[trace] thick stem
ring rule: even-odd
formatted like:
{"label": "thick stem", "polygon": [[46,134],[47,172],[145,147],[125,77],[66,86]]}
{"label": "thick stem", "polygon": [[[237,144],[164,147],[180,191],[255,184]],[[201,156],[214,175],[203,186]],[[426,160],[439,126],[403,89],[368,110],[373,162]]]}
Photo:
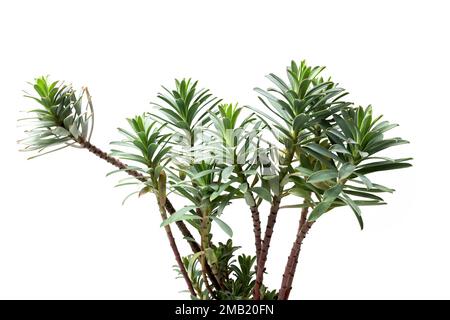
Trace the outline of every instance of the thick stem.
{"label": "thick stem", "polygon": [[[189,245],[194,253],[200,252],[201,250],[200,245],[196,242],[191,233],[185,224],[181,221],[177,221],[176,224],[183,236],[188,242]],[[176,212],[175,208],[173,206],[169,200],[170,199],[166,199],[165,207],[168,213],[172,215]]]}
{"label": "thick stem", "polygon": [[[201,251],[202,251],[200,246],[194,239],[191,233],[185,224],[181,221],[177,221],[176,224],[178,228],[184,237],[188,242],[189,246],[190,246],[193,253],[197,253]],[[216,289],[217,290],[221,289],[219,282],[214,275],[214,273],[208,263],[206,266],[206,272],[211,281],[212,284]],[[175,213],[176,211],[173,206],[167,198],[166,201],[165,207],[166,209],[171,215]]]}
{"label": "thick stem", "polygon": [[[105,152],[93,145],[89,142],[80,137],[78,140],[79,144],[95,155],[113,165],[119,169],[124,170],[128,174],[134,177],[138,180],[142,182],[146,182],[147,180],[144,175],[135,170],[129,169],[127,171],[127,165],[122,162],[116,158],[109,155]],[[181,221],[177,221],[176,224],[183,236],[188,242],[191,248],[194,253],[201,251],[200,246],[194,239],[191,233],[185,224]],[[165,207],[168,213],[173,215],[176,211],[170,201],[167,199],[165,203]]]}
{"label": "thick stem", "polygon": [[[185,280],[189,290],[192,296],[196,297],[196,293],[193,287],[186,270],[182,261],[182,259],[174,238],[171,229],[169,225],[165,225],[164,228],[174,255],[179,268],[182,275]],[[167,216],[166,211],[164,205],[160,203],[158,196],[159,195],[156,195],[160,211],[161,217],[163,221],[167,220]]]}
{"label": "thick stem", "polygon": [[274,226],[275,226],[277,214],[279,209],[280,201],[281,200],[278,196],[274,196],[272,201],[272,205],[270,211],[267,223],[264,239],[262,245],[260,257],[258,261],[258,264],[256,277],[254,291],[253,296],[254,294],[254,300],[260,300],[260,291],[262,284],[267,258]]}
{"label": "thick stem", "polygon": [[258,207],[254,206],[253,205],[250,209],[252,216],[253,223],[253,227],[255,242],[256,257],[256,261],[259,261],[261,253],[262,246],[261,233],[261,225],[260,216],[259,214]]}
{"label": "thick stem", "polygon": [[[253,194],[250,190],[249,192],[254,205],[250,206],[251,216],[252,214],[253,228],[255,243],[256,261],[259,261],[261,250],[262,243],[261,236],[261,224],[259,210]],[[238,164],[236,167],[238,177],[240,178],[241,182],[246,184],[249,191],[250,186],[243,172],[242,166]],[[235,154],[235,163],[237,163],[237,157]],[[257,269],[257,264],[256,267]]]}
{"label": "thick stem", "polygon": [[[216,290],[220,290],[223,289],[216,269],[214,266],[210,266],[210,265],[206,260],[206,262],[203,266],[205,269],[205,271],[212,283]],[[205,220],[203,216],[203,214],[200,208],[197,208],[197,214],[202,217],[202,221],[200,233],[201,234],[201,238],[202,248],[201,247],[199,251],[205,251],[205,246],[209,248],[209,238],[208,236],[209,232],[207,229],[206,234],[207,235],[202,234],[206,227],[204,226]],[[204,280],[206,284],[208,280]],[[202,242],[205,241],[206,243]]]}
{"label": "thick stem", "polygon": [[[127,165],[122,162],[116,158],[109,155],[94,145],[80,137],[78,140],[79,144],[98,157],[104,160],[118,168],[124,170],[128,174],[134,177],[138,180],[142,182],[146,182],[147,180],[144,175],[135,170],[130,169],[126,170]],[[197,253],[201,251],[200,245],[195,241],[193,236],[183,221],[177,221],[176,224],[178,228],[190,246],[193,253]],[[211,279],[214,286],[219,290],[220,286],[218,282],[215,278],[209,265],[206,266],[208,275]],[[165,206],[166,211],[170,214],[174,214],[176,211],[169,199],[166,199]]]}
{"label": "thick stem", "polygon": [[[200,234],[201,234],[201,244],[202,254],[200,259],[201,265],[201,271],[204,283],[206,288],[208,292],[212,298],[215,296],[214,292],[210,286],[207,275],[207,266],[209,266],[206,255],[206,251],[209,247],[209,217],[205,209],[202,212],[202,218]],[[215,278],[214,274],[212,278]]]}
{"label": "thick stem", "polygon": [[307,233],[313,224],[315,222],[308,222],[306,218],[307,218],[308,208],[304,208],[302,211],[300,220],[295,242],[293,244],[284,272],[280,290],[278,296],[278,300],[288,300],[290,292],[292,288],[292,285],[295,274],[302,243]]}
{"label": "thick stem", "polygon": [[[260,292],[263,280],[267,258],[274,227],[276,223],[276,220],[281,200],[281,196],[274,195],[272,198],[272,203],[266,227],[264,239],[262,245],[260,257],[257,263],[257,271],[254,290],[253,295],[255,300],[260,300],[261,297]],[[286,156],[282,162],[284,168],[280,170],[279,179],[279,195],[283,195],[283,189],[282,182],[285,177],[289,171],[289,166],[291,163],[294,155],[293,150],[288,150]],[[294,137],[294,142],[296,139]]]}

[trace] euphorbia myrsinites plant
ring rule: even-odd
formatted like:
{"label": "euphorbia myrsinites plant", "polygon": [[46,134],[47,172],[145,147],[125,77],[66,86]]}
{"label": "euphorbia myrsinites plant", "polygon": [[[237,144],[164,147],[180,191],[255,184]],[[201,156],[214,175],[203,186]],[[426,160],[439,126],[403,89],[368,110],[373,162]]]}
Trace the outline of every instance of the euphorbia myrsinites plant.
{"label": "euphorbia myrsinites plant", "polygon": [[[36,94],[26,96],[36,101],[36,107],[24,121],[30,126],[25,139],[21,140],[25,151],[35,151],[34,157],[68,147],[85,149],[116,167],[114,172],[129,174],[118,185],[135,185],[138,196],[153,195],[162,223],[177,264],[177,269],[184,281],[192,299],[288,299],[290,294],[303,241],[310,229],[323,214],[330,214],[335,207],[347,206],[353,213],[362,230],[363,226],[361,207],[385,204],[379,194],[395,191],[370,180],[370,173],[409,167],[408,158],[393,159],[381,156],[381,151],[408,142],[399,138],[385,138],[385,133],[397,126],[375,115],[371,106],[361,107],[345,99],[347,92],[329,79],[321,76],[324,67],[309,67],[303,61],[299,65],[294,62],[287,68],[287,81],[271,73],[268,78],[275,87],[264,90],[256,88],[261,106],[241,106],[231,103],[224,103],[205,89],[199,89],[197,83],[187,79],[176,80],[174,88],[164,88],[148,112],[127,120],[129,125],[127,129],[118,129],[124,139],[110,143],[115,147],[109,154],[92,145],[91,137],[94,121],[94,111],[88,89],[84,87],[79,94],[71,86],[60,81],[51,82],[45,77],[38,78],[33,85]],[[286,208],[298,211],[298,230],[292,235],[293,243],[277,290],[270,290],[263,284],[271,240],[276,228],[277,216]],[[250,255],[236,255],[240,248],[232,243],[232,230],[225,221],[228,214],[238,214],[253,221],[253,231],[248,230],[248,236],[253,238],[255,249]],[[216,224],[231,238],[225,243],[215,242],[211,230],[212,224]],[[188,242],[191,252],[182,256],[173,233],[175,227],[181,232],[180,241]],[[244,201],[248,209],[241,212],[227,212],[228,205],[236,201]],[[190,204],[176,209],[169,198],[173,193],[182,197]],[[297,198],[296,205],[282,205],[287,197]],[[270,210],[264,213],[260,206],[263,201],[270,202]],[[267,224],[263,227],[260,219],[261,215],[267,215]]]}

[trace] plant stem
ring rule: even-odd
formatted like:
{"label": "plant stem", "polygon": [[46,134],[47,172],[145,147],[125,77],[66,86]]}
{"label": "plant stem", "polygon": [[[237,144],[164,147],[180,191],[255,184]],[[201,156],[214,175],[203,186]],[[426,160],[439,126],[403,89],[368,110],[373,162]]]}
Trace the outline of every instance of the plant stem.
{"label": "plant stem", "polygon": [[278,300],[287,300],[289,296],[292,286],[293,281],[295,274],[302,243],[307,233],[313,224],[315,222],[308,222],[307,219],[308,208],[303,208],[301,214],[300,220],[295,242],[293,244],[285,269],[280,289],[278,296]]}
{"label": "plant stem", "polygon": [[279,209],[280,201],[281,200],[278,196],[274,196],[272,200],[272,205],[270,210],[270,214],[268,218],[265,234],[261,251],[260,257],[257,264],[257,270],[254,291],[253,295],[255,300],[260,300],[260,291],[262,284],[264,274],[265,270],[265,265],[267,260],[268,252],[273,231],[276,221],[277,214]]}
{"label": "plant stem", "polygon": [[[279,196],[275,195],[272,198],[272,202],[265,232],[264,239],[262,245],[260,257],[257,263],[257,270],[254,290],[253,294],[254,300],[260,300],[261,296],[260,291],[263,283],[263,279],[265,270],[265,265],[267,261],[267,258],[274,227],[276,223],[276,220],[283,192],[282,182],[288,172],[289,168],[288,168],[292,161],[294,155],[293,150],[288,150],[285,157],[283,161],[284,168],[280,170],[279,177]],[[297,139],[295,137],[294,141]]]}
{"label": "plant stem", "polygon": [[[250,209],[252,217],[253,225],[253,229],[255,241],[256,261],[259,261],[261,250],[262,245],[261,234],[261,224],[259,210],[254,197],[253,193],[249,190],[250,186],[247,179],[243,173],[243,169],[241,165],[236,165],[237,170],[237,174],[241,181],[247,185],[247,189],[250,194],[252,200],[254,204],[253,206],[250,206]],[[235,154],[235,163],[237,163],[237,157]],[[257,263],[256,266],[257,269]]]}
{"label": "plant stem", "polygon": [[[207,261],[206,255],[206,251],[209,247],[209,218],[208,214],[206,210],[201,210],[202,218],[200,234],[201,234],[201,247],[202,251],[201,260],[201,271],[204,283],[206,288],[208,292],[212,298],[215,296],[214,292],[209,284],[206,266],[209,265]],[[213,275],[214,279],[216,277]]]}
{"label": "plant stem", "polygon": [[[127,165],[122,162],[118,159],[109,155],[94,145],[80,137],[79,136],[78,142],[81,146],[98,157],[102,159],[111,164],[119,169],[124,170],[128,174],[134,177],[138,180],[142,182],[146,182],[147,178],[136,170],[127,169]],[[197,253],[201,251],[200,245],[196,242],[192,234],[184,223],[183,221],[177,221],[176,224],[178,228],[190,246],[193,253]],[[216,289],[220,289],[219,282],[215,278],[211,269],[209,265],[207,265],[206,268],[207,273]],[[166,199],[165,204],[165,208],[167,212],[172,216],[176,211],[169,199]]]}
{"label": "plant stem", "polygon": [[[250,209],[252,216],[253,224],[253,228],[255,241],[256,257],[256,261],[260,261],[259,260],[261,253],[262,248],[261,231],[261,223],[260,218],[259,211],[257,206],[251,206]],[[256,268],[258,267],[256,264]]]}
{"label": "plant stem", "polygon": [[[166,232],[170,245],[175,256],[175,258],[181,273],[187,284],[189,290],[192,296],[196,297],[196,293],[193,287],[186,270],[182,261],[182,259],[174,238],[171,229],[169,225],[165,225],[164,228]],[[161,203],[159,198],[157,194],[155,194],[157,199],[161,217],[163,221],[167,220],[167,216],[164,204]]]}
{"label": "plant stem", "polygon": [[[134,177],[138,180],[142,182],[146,182],[147,181],[146,177],[137,171],[131,169],[127,169],[127,165],[122,162],[116,158],[109,155],[94,145],[80,137],[78,139],[78,143],[83,147],[98,157],[106,161],[116,167],[124,171],[128,174]],[[200,246],[194,239],[193,236],[185,224],[181,221],[177,221],[176,224],[183,236],[188,242],[191,248],[194,253],[201,251]],[[168,213],[172,215],[177,212],[171,203],[168,198],[165,203],[165,207]]]}
{"label": "plant stem", "polygon": [[[206,273],[211,281],[216,290],[220,290],[224,288],[221,284],[219,276],[217,272],[217,270],[214,266],[210,266],[207,260],[204,266]],[[197,207],[196,211],[199,216],[202,217],[202,221],[200,233],[201,234],[202,248],[199,248],[199,252],[201,251],[205,251],[204,247],[208,248],[209,246],[209,236],[208,238],[210,228],[203,225],[204,221],[204,217],[201,209]],[[206,234],[203,234],[204,229],[206,232]],[[204,244],[203,241],[207,241]]]}

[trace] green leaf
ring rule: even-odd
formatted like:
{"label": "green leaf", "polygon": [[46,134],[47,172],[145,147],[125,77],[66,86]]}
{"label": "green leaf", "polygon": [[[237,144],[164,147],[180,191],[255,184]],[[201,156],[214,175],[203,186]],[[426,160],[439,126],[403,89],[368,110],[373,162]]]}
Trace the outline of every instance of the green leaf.
{"label": "green leaf", "polygon": [[331,152],[327,149],[322,146],[315,143],[310,143],[306,145],[303,147],[311,150],[319,154],[328,158],[330,158],[340,162],[342,161],[338,156]]}
{"label": "green leaf", "polygon": [[[385,192],[392,193],[396,190],[380,185],[372,183],[373,187],[374,188],[367,189],[367,186],[366,188],[362,188],[351,185],[346,185],[346,188],[350,188],[354,190],[366,192],[377,193],[381,193]],[[363,184],[364,183],[354,180],[351,181],[359,184]]]}
{"label": "green leaf", "polygon": [[319,202],[321,203],[317,204],[313,210],[308,218],[308,221],[312,222],[315,221],[328,210],[331,205],[331,203],[327,202]]}
{"label": "green leaf", "polygon": [[385,201],[380,197],[375,195],[367,192],[358,191],[350,190],[345,190],[346,195],[347,194],[354,195],[354,196],[366,198],[381,201]]}
{"label": "green leaf", "polygon": [[251,189],[254,192],[261,198],[269,202],[269,204],[272,200],[272,198],[270,192],[270,191],[265,188],[261,187],[255,187]]}
{"label": "green leaf", "polygon": [[227,224],[222,220],[215,216],[211,216],[211,219],[218,224],[218,225],[231,239],[233,236],[233,232],[230,226]]}
{"label": "green leaf", "polygon": [[367,149],[366,151],[370,154],[374,154],[382,150],[386,149],[390,147],[409,143],[408,141],[400,139],[401,138],[393,138],[395,139],[391,139],[379,141],[369,146],[368,144]]}
{"label": "green leaf", "polygon": [[366,174],[374,172],[392,170],[405,168],[413,166],[412,165],[408,163],[396,163],[398,162],[393,163],[388,161],[383,161],[379,162],[371,163],[370,164],[359,166],[355,172],[359,174]]}
{"label": "green leaf", "polygon": [[343,201],[347,203],[351,208],[355,214],[361,229],[362,230],[364,226],[362,218],[360,209],[356,203],[348,196],[344,193],[342,193],[343,199]]}
{"label": "green leaf", "polygon": [[348,138],[357,138],[355,137],[354,137],[350,128],[348,124],[347,125],[347,120],[345,120],[341,117],[337,115],[333,115],[333,117],[337,124],[340,128],[345,136]]}
{"label": "green leaf", "polygon": [[325,181],[334,179],[338,177],[338,173],[336,170],[330,169],[326,169],[313,173],[307,180],[307,182],[312,183],[322,182]]}
{"label": "green leaf", "polygon": [[244,193],[248,190],[248,185],[245,181],[243,184],[242,182],[239,186],[239,190]]}
{"label": "green leaf", "polygon": [[187,214],[188,211],[198,208],[195,206],[185,206],[177,211],[167,219],[162,222],[160,226],[162,227],[174,222],[179,221],[186,220],[203,219],[199,216],[191,214]]}
{"label": "green leaf", "polygon": [[295,168],[296,173],[290,174],[292,175],[307,176],[311,176],[314,172],[314,171],[304,167],[299,167]]}
{"label": "green leaf", "polygon": [[335,200],[343,190],[343,186],[344,185],[338,184],[334,186],[325,191],[323,195],[323,201],[326,201],[331,202]]}
{"label": "green leaf", "polygon": [[253,207],[256,205],[253,198],[251,193],[248,191],[244,193],[244,198],[248,206]]}
{"label": "green leaf", "polygon": [[218,169],[209,169],[200,172],[192,176],[191,175],[191,180],[198,180],[198,179],[215,172],[217,172],[220,170]]}
{"label": "green leaf", "polygon": [[69,130],[72,135],[75,139],[79,139],[78,138],[80,134],[80,133],[75,123],[73,123],[69,128]]}
{"label": "green leaf", "polygon": [[337,184],[329,189],[324,193],[323,200],[317,205],[315,207],[308,218],[308,221],[315,221],[322,215],[326,212],[327,212],[333,202],[339,195],[342,192],[343,186],[339,184]]}
{"label": "green leaf", "polygon": [[141,191],[135,191],[126,196],[122,202],[122,205],[124,205],[127,200],[132,196],[139,193]]}
{"label": "green leaf", "polygon": [[306,116],[308,115],[302,113],[302,114],[297,115],[293,121],[293,129],[298,132],[305,128],[305,124],[309,121],[309,116]]}
{"label": "green leaf", "polygon": [[349,155],[351,154],[346,148],[341,145],[337,144],[334,145],[330,147],[330,151],[332,151],[344,154],[349,154]]}
{"label": "green leaf", "polygon": [[226,183],[221,184],[217,191],[213,192],[210,197],[210,201],[212,201],[214,200],[221,195],[223,191],[229,187],[231,185],[232,181],[229,181]]}
{"label": "green leaf", "polygon": [[303,204],[287,205],[282,206],[278,207],[281,209],[285,209],[302,208],[309,207],[309,205],[307,204],[301,203]]}
{"label": "green leaf", "polygon": [[224,180],[224,181],[228,179],[229,179],[230,175],[231,175],[234,169],[234,165],[230,165],[232,166],[226,167],[226,168],[222,170],[221,177],[222,175],[222,180]]}
{"label": "green leaf", "polygon": [[355,167],[354,165],[349,163],[345,163],[339,170],[339,178],[340,180],[344,179],[348,177],[352,174],[355,169]]}
{"label": "green leaf", "polygon": [[386,202],[382,202],[375,200],[354,200],[354,203],[359,206],[371,206],[386,205]]}
{"label": "green leaf", "polygon": [[367,189],[371,189],[373,188],[373,184],[372,183],[366,176],[361,174],[357,174],[358,178],[364,183],[367,188]]}

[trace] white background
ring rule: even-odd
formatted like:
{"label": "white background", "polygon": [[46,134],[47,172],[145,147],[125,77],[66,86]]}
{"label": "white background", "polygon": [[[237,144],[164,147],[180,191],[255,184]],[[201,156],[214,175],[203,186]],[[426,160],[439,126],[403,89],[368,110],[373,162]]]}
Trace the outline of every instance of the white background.
{"label": "white background", "polygon": [[[177,291],[186,289],[183,280],[174,280],[173,259],[152,198],[133,199],[124,206],[120,204],[128,190],[112,187],[119,177],[104,177],[112,168],[83,150],[71,149],[28,162],[15,143],[22,133],[16,127],[19,111],[33,106],[21,96],[27,82],[42,74],[70,81],[76,86],[88,85],[93,96],[97,118],[93,142],[108,151],[110,141],[118,138],[116,127],[125,125],[124,118],[149,110],[149,101],[154,100],[161,84],[172,85],[174,77],[192,77],[227,101],[258,105],[253,87],[269,85],[263,76],[270,72],[282,74],[290,60],[307,59],[310,64],[326,65],[328,74],[350,91],[352,100],[364,105],[373,104],[376,112],[401,125],[392,133],[410,140],[412,144],[397,148],[396,156],[414,156],[414,168],[381,174],[377,181],[397,189],[386,207],[364,208],[366,228],[362,232],[349,209],[333,211],[319,220],[304,243],[292,297],[298,299],[345,299],[450,298],[450,221],[447,165],[449,114],[448,96],[450,63],[448,6],[446,1],[207,1],[15,1],[1,1],[0,10],[1,175],[0,212],[0,298],[50,298],[155,299],[187,297]],[[269,259],[267,283],[277,289],[298,220],[298,211],[285,211],[280,214]],[[235,240],[248,254],[253,248],[250,215],[241,202],[226,210],[224,217],[234,228]]]}

